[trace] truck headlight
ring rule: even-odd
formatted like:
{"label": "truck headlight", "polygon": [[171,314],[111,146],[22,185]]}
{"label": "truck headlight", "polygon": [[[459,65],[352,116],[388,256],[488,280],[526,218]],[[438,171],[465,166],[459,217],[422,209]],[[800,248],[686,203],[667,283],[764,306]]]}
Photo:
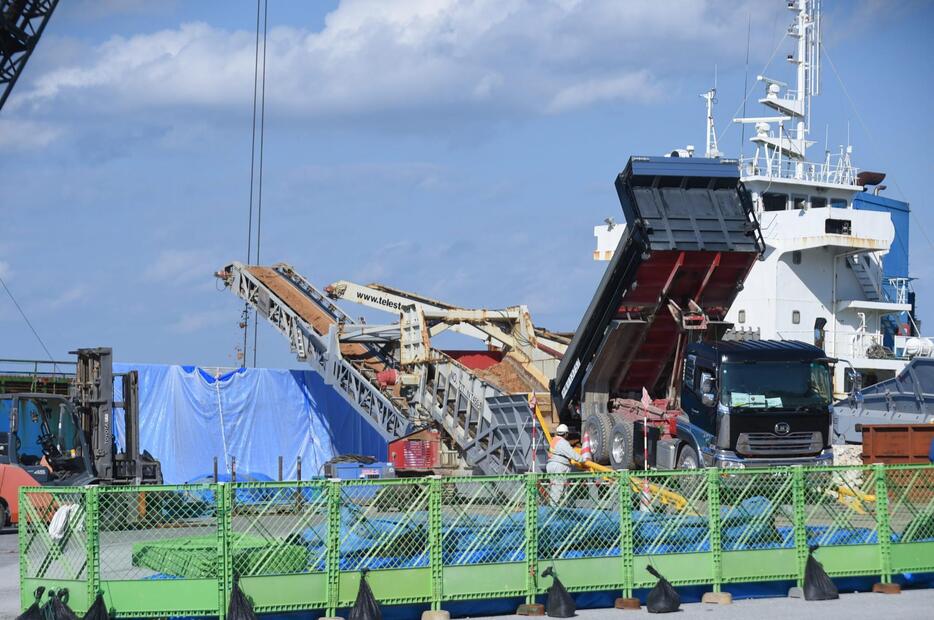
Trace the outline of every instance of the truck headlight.
{"label": "truck headlight", "polygon": [[719,462],[719,467],[723,468],[738,469],[745,469],[745,464],[741,462],[737,461],[724,460]]}

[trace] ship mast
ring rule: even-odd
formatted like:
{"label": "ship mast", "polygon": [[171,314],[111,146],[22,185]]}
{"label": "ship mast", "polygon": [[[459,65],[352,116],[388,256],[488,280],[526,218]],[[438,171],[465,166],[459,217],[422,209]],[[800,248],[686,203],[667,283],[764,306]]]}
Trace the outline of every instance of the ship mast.
{"label": "ship mast", "polygon": [[[820,0],[790,0],[787,7],[797,14],[786,35],[797,40],[796,54],[788,54],[787,61],[797,67],[794,91],[786,83],[761,75],[757,76],[757,80],[766,84],[766,97],[759,99],[760,103],[776,111],[779,116],[733,119],[737,122],[755,124],[756,132],[751,140],[757,147],[757,159],[761,153],[773,164],[777,162],[780,169],[783,158],[791,165],[793,178],[804,179],[807,148],[815,143],[807,138],[810,132],[811,98],[820,93],[820,57],[821,53]],[[770,123],[778,123],[778,135],[772,135]],[[786,130],[786,122],[794,123],[790,130]]]}
{"label": "ship mast", "polygon": [[715,158],[721,155],[719,150],[713,113],[713,106],[716,102],[716,88],[712,88],[699,96],[706,100],[706,128],[705,151],[705,157],[710,158]]}

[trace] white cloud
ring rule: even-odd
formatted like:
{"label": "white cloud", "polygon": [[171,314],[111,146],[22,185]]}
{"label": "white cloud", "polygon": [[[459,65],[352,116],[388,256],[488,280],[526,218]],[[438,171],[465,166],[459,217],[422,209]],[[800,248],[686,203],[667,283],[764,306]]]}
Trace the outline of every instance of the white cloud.
{"label": "white cloud", "polygon": [[220,263],[213,258],[211,253],[204,250],[195,249],[191,250],[176,249],[162,251],[152,263],[144,272],[144,277],[150,281],[168,284],[174,286],[190,284],[202,281],[208,283],[212,282],[211,275]]}
{"label": "white cloud", "polygon": [[212,311],[190,312],[177,318],[167,326],[167,330],[172,333],[181,334],[189,334],[200,331],[207,328],[217,326],[226,322],[229,323],[231,314],[228,310],[222,311],[210,310]]}
{"label": "white cloud", "polygon": [[[712,71],[713,65],[739,64],[744,55],[747,14],[752,16],[753,28],[770,32],[780,3],[774,9],[705,0],[658,1],[654,0],[556,0],[546,3],[529,0],[414,0],[402,3],[379,0],[345,0],[327,16],[321,32],[292,27],[273,27],[269,36],[267,96],[269,105],[302,117],[332,117],[461,108],[514,113],[553,113],[600,103],[643,100],[660,95],[666,82],[693,70]],[[254,41],[253,32],[223,30],[204,23],[185,23],[174,29],[109,40],[79,56],[80,61],[40,74],[9,103],[13,108],[40,108],[47,103],[83,91],[95,94],[86,100],[134,110],[166,107],[199,106],[212,109],[248,109],[253,81]]]}
{"label": "white cloud", "polygon": [[0,119],[0,148],[4,151],[19,151],[36,150],[46,147],[58,138],[62,132],[59,128],[47,123],[32,121],[20,118],[21,119]]}
{"label": "white cloud", "polygon": [[60,293],[55,297],[44,304],[44,309],[56,310],[74,303],[87,297],[87,290],[85,286],[77,285],[68,288]]}

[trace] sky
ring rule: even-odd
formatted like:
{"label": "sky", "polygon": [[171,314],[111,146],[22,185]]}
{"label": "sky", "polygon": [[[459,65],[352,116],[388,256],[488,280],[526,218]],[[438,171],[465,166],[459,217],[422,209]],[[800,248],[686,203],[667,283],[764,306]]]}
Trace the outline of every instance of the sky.
{"label": "sky", "polygon": [[[783,1],[447,0],[352,0],[304,2],[269,0],[260,263],[288,262],[321,288],[338,279],[389,284],[470,308],[528,304],[535,323],[557,330],[574,330],[606,265],[592,260],[593,226],[621,213],[612,183],[630,155],[660,154],[690,144],[704,149],[704,102],[698,96],[716,83],[720,149],[731,157],[752,151],[731,119],[740,115],[747,85],[749,115],[763,114],[756,74],[792,82],[791,41],[783,36],[792,18]],[[140,0],[75,0],[61,3],[0,117],[0,273],[55,359],[80,346],[112,346],[118,361],[236,366],[241,303],[212,276],[216,269],[247,256],[256,3],[251,1],[147,2]],[[924,185],[934,174],[929,154],[934,125],[931,114],[934,2],[825,1],[824,29],[827,59],[812,121],[813,157],[851,141],[858,168],[886,171],[887,194],[912,205],[911,262],[922,323],[934,325],[934,217]],[[8,297],[0,294],[0,358],[43,359],[47,355]],[[259,331],[257,365],[298,368],[284,338],[264,324]],[[348,305],[350,313],[392,322]]]}

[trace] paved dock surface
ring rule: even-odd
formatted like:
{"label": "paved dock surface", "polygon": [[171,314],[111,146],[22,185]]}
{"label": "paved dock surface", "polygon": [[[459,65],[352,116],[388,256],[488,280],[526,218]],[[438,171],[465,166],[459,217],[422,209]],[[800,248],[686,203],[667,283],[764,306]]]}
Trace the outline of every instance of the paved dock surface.
{"label": "paved dock surface", "polygon": [[18,544],[15,529],[0,530],[0,620],[14,619],[19,613],[19,581],[18,558]]}
{"label": "paved dock surface", "polygon": [[[644,607],[638,611],[625,611],[613,609],[601,609],[581,610],[576,617],[582,620],[625,620],[629,618],[706,618],[710,620],[822,620],[910,620],[934,618],[934,589],[905,591],[899,595],[887,595],[867,593],[845,594],[835,601],[808,602],[800,599],[777,598],[736,600],[732,605],[723,606],[694,603],[682,605],[682,611],[672,616],[649,614]],[[484,620],[528,619],[524,616],[497,616],[473,619]]]}

